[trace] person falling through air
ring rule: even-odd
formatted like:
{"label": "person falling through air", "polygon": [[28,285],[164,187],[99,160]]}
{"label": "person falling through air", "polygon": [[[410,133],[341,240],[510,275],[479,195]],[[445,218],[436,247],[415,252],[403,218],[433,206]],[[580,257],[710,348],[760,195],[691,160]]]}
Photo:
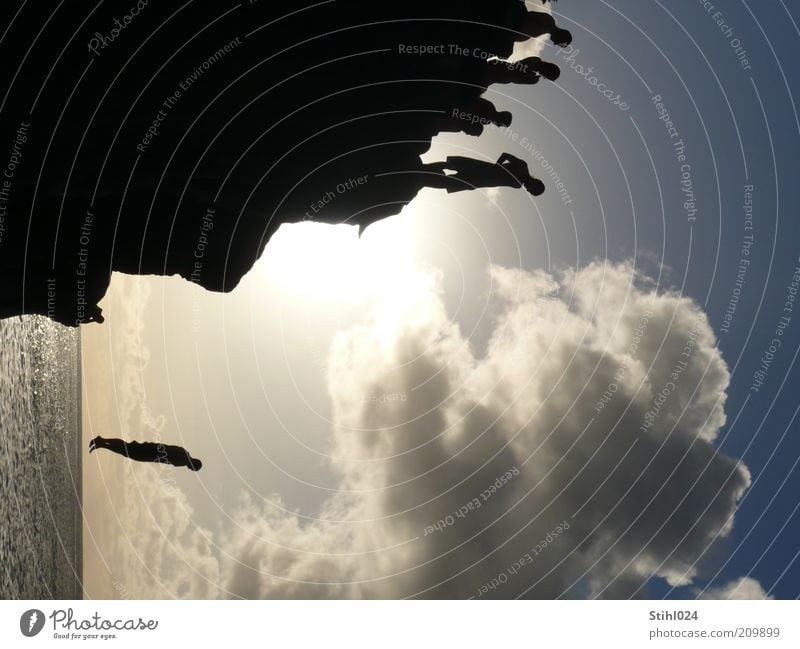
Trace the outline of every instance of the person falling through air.
{"label": "person falling through air", "polygon": [[98,436],[91,440],[89,444],[89,453],[98,448],[103,448],[136,461],[143,462],[153,462],[172,465],[178,467],[184,466],[193,471],[199,471],[202,467],[202,463],[199,459],[192,457],[188,451],[182,447],[174,445],[167,445],[155,442],[140,442],[134,441],[128,442],[115,438],[105,438]]}

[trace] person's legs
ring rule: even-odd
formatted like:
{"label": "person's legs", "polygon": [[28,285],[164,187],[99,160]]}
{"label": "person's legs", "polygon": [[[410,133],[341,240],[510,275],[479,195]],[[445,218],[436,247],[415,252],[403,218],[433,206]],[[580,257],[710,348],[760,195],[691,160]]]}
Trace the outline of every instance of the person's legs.
{"label": "person's legs", "polygon": [[97,448],[103,448],[133,460],[143,462],[149,462],[158,461],[157,445],[150,442],[144,442],[142,443],[135,441],[126,442],[121,439],[115,438],[104,438],[99,436],[90,441],[90,452]]}
{"label": "person's legs", "polygon": [[[459,156],[448,156],[445,162],[440,162],[423,165],[422,170],[431,172],[426,179],[426,186],[445,189],[450,193],[471,190],[488,187],[496,187],[521,186],[522,181],[512,182],[517,177],[507,169],[503,169],[499,163]],[[446,174],[444,170],[452,170],[453,174]]]}
{"label": "person's legs", "polygon": [[449,187],[452,183],[445,171],[448,167],[445,162],[435,162],[422,165],[421,169],[425,172],[425,180],[424,182],[426,187],[444,189]]}
{"label": "person's legs", "polygon": [[96,436],[90,443],[90,452],[98,448],[103,448],[122,455],[128,456],[128,444],[122,440],[117,438],[104,438],[100,436]]}
{"label": "person's legs", "polygon": [[444,174],[445,170],[447,166],[445,162],[434,162],[422,165],[423,170],[429,173]]}
{"label": "person's legs", "polygon": [[127,443],[120,439],[116,438],[111,438],[109,439],[103,439],[103,447],[111,451],[123,455],[128,455]]}

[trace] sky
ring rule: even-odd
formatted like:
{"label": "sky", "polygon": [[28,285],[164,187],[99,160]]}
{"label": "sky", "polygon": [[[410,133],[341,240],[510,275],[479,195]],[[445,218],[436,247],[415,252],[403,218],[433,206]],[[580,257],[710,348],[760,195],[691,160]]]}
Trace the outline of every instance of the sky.
{"label": "sky", "polygon": [[796,108],[798,11],[780,0],[773,3],[564,0],[554,7],[558,22],[573,33],[573,46],[560,50],[545,45],[541,56],[562,66],[557,83],[491,87],[486,97],[515,116],[509,129],[488,129],[480,138],[441,135],[425,160],[466,152],[492,160],[505,151],[523,158],[548,187],[540,198],[510,188],[449,195],[427,188],[401,214],[370,226],[359,240],[356,228],[305,223],[282,227],[250,273],[231,295],[211,294],[178,278],[115,276],[103,303],[105,325],[83,327],[84,434],[181,443],[205,463],[201,472],[133,464],[99,451],[84,462],[86,596],[95,598],[208,597],[762,597],[798,597],[797,461],[800,451],[793,386],[800,322],[794,305],[800,262],[795,212],[800,190],[792,177],[800,130]]}

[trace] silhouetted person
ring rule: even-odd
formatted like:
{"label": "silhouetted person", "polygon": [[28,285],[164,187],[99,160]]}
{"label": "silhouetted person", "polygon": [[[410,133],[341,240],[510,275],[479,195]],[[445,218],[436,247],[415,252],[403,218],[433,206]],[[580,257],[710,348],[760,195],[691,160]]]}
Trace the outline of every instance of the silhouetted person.
{"label": "silhouetted person", "polygon": [[482,97],[477,97],[471,101],[452,108],[443,116],[440,132],[462,132],[471,136],[480,136],[487,124],[493,124],[500,127],[509,127],[513,118],[510,111],[498,111],[492,102]]}
{"label": "silhouetted person", "polygon": [[[232,292],[262,254],[274,254],[267,245],[282,224],[306,219],[328,223],[351,222],[363,227],[399,212],[430,182],[456,192],[467,188],[460,178],[481,185],[523,185],[538,194],[541,183],[493,164],[461,162],[454,180],[438,172],[426,173],[419,157],[430,145],[448,110],[476,103],[475,113],[504,126],[510,117],[478,99],[492,82],[534,84],[542,76],[555,80],[559,69],[536,58],[520,64],[482,62],[479,51],[507,59],[528,32],[559,34],[551,15],[529,14],[522,0],[404,0],[400,2],[299,2],[306,12],[286,14],[287,2],[249,2],[247,11],[233,12],[208,35],[231,56],[208,58],[213,68],[175,103],[175,79],[186,79],[186,61],[180,56],[163,62],[163,49],[176,40],[184,42],[216,19],[214,2],[194,3],[197,8],[137,54],[122,74],[113,61],[121,44],[90,43],[96,62],[76,93],[74,83],[85,71],[87,42],[80,40],[39,39],[36,56],[26,58],[26,76],[48,81],[35,105],[36,122],[64,124],[48,139],[26,121],[6,120],[0,124],[0,140],[7,143],[15,166],[12,203],[8,191],[0,196],[0,216],[10,206],[0,229],[0,317],[37,312],[69,326],[102,320],[103,314],[92,308],[106,293],[112,273],[177,275],[209,291]],[[22,119],[32,111],[30,90],[16,81],[14,66],[0,66],[0,87],[9,88],[3,110]],[[5,49],[23,51],[47,17],[42,13],[5,35]],[[148,3],[148,21],[158,25],[171,17],[171,3]],[[162,69],[135,102],[129,91],[160,65]],[[25,159],[47,158],[49,172],[41,175],[36,165],[18,163],[24,147]],[[102,24],[113,22],[114,8],[103,2],[95,18]],[[479,119],[477,125],[448,124],[474,134],[491,125]],[[199,42],[191,57],[198,62],[212,54]],[[104,118],[84,122],[101,101]],[[242,80],[220,96],[225,78]],[[93,143],[73,157],[79,140]],[[123,91],[106,94],[107,87],[118,82]],[[257,30],[257,38],[229,38]],[[131,154],[143,160],[133,173]],[[59,61],[58,74],[49,74],[53,61]],[[158,125],[168,113],[169,129]]]}
{"label": "silhouetted person", "polygon": [[105,438],[98,436],[90,441],[89,448],[90,453],[100,447],[140,462],[152,462],[168,464],[178,467],[186,467],[193,471],[199,471],[202,467],[202,463],[198,458],[193,458],[187,450],[182,447],[174,445],[167,445],[155,442],[139,442],[135,441],[127,442],[117,438]]}
{"label": "silhouetted person", "polygon": [[[460,156],[448,156],[444,162],[433,163],[422,166],[424,170],[437,174],[426,180],[426,186],[446,189],[448,193],[470,190],[481,187],[501,187],[524,188],[535,197],[544,193],[544,183],[530,175],[528,166],[523,160],[504,152],[495,163],[488,162]],[[454,174],[446,175],[446,170],[454,171]]]}

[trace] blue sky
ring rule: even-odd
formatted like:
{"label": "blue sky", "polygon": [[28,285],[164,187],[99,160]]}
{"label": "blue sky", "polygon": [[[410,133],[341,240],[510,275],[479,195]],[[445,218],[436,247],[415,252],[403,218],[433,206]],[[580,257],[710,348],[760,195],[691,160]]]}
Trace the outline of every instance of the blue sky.
{"label": "blue sky", "polygon": [[[394,325],[449,327],[444,310],[460,331],[433,344],[463,342],[470,354],[444,347],[480,380],[498,368],[513,375],[521,349],[503,349],[501,321],[519,325],[519,312],[500,310],[490,297],[499,284],[508,295],[511,277],[487,266],[550,272],[629,260],[663,292],[673,290],[693,299],[706,313],[732,377],[717,449],[747,465],[753,482],[737,510],[732,534],[704,556],[701,573],[689,586],[670,588],[660,577],[647,584],[653,596],[689,597],[749,575],[777,598],[797,598],[800,540],[796,492],[800,438],[795,389],[800,313],[783,311],[800,255],[796,217],[800,186],[793,177],[800,132],[795,102],[800,70],[796,49],[800,13],[780,0],[768,3],[682,1],[668,4],[654,0],[564,0],[554,6],[560,24],[573,32],[573,48],[561,51],[548,46],[541,56],[562,65],[559,81],[533,86],[493,86],[486,96],[515,115],[509,131],[488,129],[481,138],[442,136],[431,155],[466,151],[493,161],[503,150],[525,159],[548,190],[535,200],[520,190],[446,195],[426,189],[403,214],[368,228],[361,248],[353,232],[281,230],[255,268],[232,295],[205,294],[176,278],[114,279],[104,306],[108,326],[84,329],[84,349],[92,349],[94,374],[86,377],[88,399],[101,404],[122,403],[115,412],[97,406],[85,426],[181,441],[199,457],[215,456],[199,478],[179,474],[169,502],[185,516],[178,528],[201,526],[201,538],[170,539],[204,582],[188,586],[181,575],[126,576],[126,591],[145,596],[172,594],[263,596],[308,595],[286,586],[272,542],[334,554],[346,543],[367,555],[375,550],[363,539],[386,532],[385,544],[407,542],[431,521],[429,512],[400,534],[376,526],[352,542],[316,523],[345,511],[356,530],[370,507],[389,520],[396,509],[371,497],[349,502],[347,488],[383,489],[347,467],[369,460],[368,449],[348,447],[347,426],[361,424],[383,430],[386,408],[363,421],[351,413],[353,393],[366,403],[380,393],[392,397],[400,428],[417,415],[427,393],[395,388],[412,362],[397,364],[369,347],[375,340],[404,342]],[[135,562],[119,539],[146,533],[128,521],[113,519],[113,511],[140,511],[161,497],[147,480],[149,467],[128,467],[117,476],[113,459],[101,458],[87,469],[87,484],[102,480],[109,497],[94,504],[97,547]],[[261,591],[226,566],[228,555],[261,571]],[[750,388],[780,326],[780,345],[757,392]],[[417,261],[440,270],[441,302],[417,266]],[[97,596],[115,596],[101,565],[96,565]],[[504,570],[503,553],[493,554],[474,572]],[[550,334],[546,329],[520,332],[532,347]],[[118,373],[128,391],[109,392],[108,373]],[[405,467],[422,500],[427,492],[414,467]],[[320,568],[299,558],[296,574],[318,574]],[[372,384],[352,378],[365,368],[375,374]],[[544,280],[534,273],[519,281],[535,288]],[[572,594],[585,594],[587,578],[574,581]],[[389,596],[414,595],[414,581],[408,590],[389,590]],[[359,572],[345,565],[331,580]],[[735,291],[740,300],[723,328]],[[484,355],[493,343],[508,355]],[[404,450],[393,437],[385,452]],[[422,326],[413,317],[421,312],[431,319]],[[419,562],[427,562],[431,548],[422,547]],[[368,588],[357,596],[386,596]],[[356,456],[337,466],[335,455]],[[365,575],[384,567],[365,563]],[[433,577],[425,572],[418,580],[425,587]],[[452,370],[447,364],[427,380]],[[624,309],[612,300],[604,310]],[[164,532],[157,515],[154,535]],[[464,417],[464,435],[474,425]]]}
{"label": "blue sky", "polygon": [[[573,94],[607,133],[621,161],[634,197],[631,205],[616,157],[596,134],[597,126],[586,116],[574,135],[595,177],[609,221],[609,257],[647,251],[671,268],[666,279],[705,306],[733,375],[727,405],[728,423],[721,433],[719,447],[746,462],[755,482],[739,508],[730,544],[733,554],[720,565],[719,582],[744,574],[756,577],[769,592],[779,598],[798,597],[800,523],[796,511],[800,440],[796,391],[800,314],[783,311],[800,253],[797,215],[800,187],[796,179],[800,131],[797,111],[800,59],[797,55],[797,5],[780,1],[765,3],[718,1],[712,10],[702,2],[615,1],[573,0],[555,6],[562,22],[573,32],[582,64],[595,66],[595,74],[622,95],[632,108],[626,114],[595,95],[596,90],[565,65],[558,85]],[[670,137],[651,100],[659,93],[685,145],[699,212],[691,228],[691,250],[675,152],[670,150]],[[793,316],[763,385],[757,393],[750,389],[764,351],[768,350],[781,315]],[[736,284],[742,245],[753,234],[745,282],[728,333],[719,329]],[[585,182],[574,182],[576,221],[595,220],[598,199],[585,191]],[[745,230],[744,185],[753,185],[753,230]],[[581,244],[583,258],[606,254],[589,236]],[[595,132],[596,147],[587,146],[582,129]],[[735,48],[745,49],[750,69],[742,64]]]}

